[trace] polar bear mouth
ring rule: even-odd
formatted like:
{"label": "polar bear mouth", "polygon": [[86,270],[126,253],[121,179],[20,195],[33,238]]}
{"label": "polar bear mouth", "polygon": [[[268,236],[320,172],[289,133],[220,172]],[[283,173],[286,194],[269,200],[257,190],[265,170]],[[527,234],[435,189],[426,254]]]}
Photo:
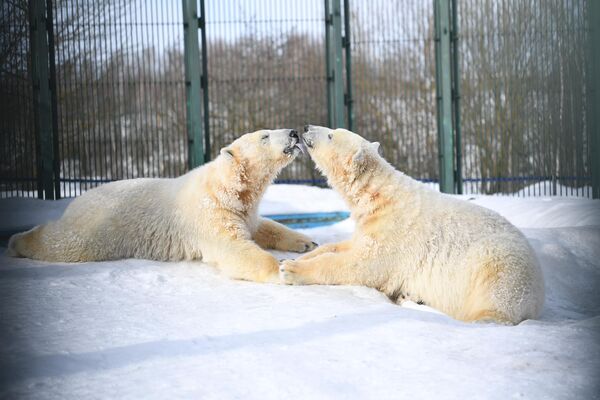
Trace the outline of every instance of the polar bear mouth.
{"label": "polar bear mouth", "polygon": [[289,155],[294,154],[295,151],[298,150],[300,151],[299,146],[298,148],[295,144],[294,146],[290,146],[285,148],[283,152],[284,154]]}
{"label": "polar bear mouth", "polygon": [[287,155],[296,155],[300,152],[303,152],[299,139],[292,137],[290,143],[284,148],[283,153]]}
{"label": "polar bear mouth", "polygon": [[307,147],[309,148],[313,148],[313,142],[312,140],[307,138],[304,136],[303,135],[302,140],[303,144]]}

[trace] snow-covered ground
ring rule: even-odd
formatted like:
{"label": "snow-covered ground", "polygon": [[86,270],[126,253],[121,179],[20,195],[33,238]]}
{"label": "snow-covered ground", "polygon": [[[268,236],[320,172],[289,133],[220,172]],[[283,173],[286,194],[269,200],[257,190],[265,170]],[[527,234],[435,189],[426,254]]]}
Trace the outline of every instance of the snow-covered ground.
{"label": "snow-covered ground", "polygon": [[[420,305],[396,306],[377,291],[362,287],[284,286],[231,281],[199,262],[164,263],[141,260],[76,264],[58,264],[0,257],[0,398],[92,399],[97,398],[163,399],[168,398],[221,399],[316,399],[349,398],[395,399],[402,398],[462,399],[467,398],[587,399],[600,398],[600,201],[584,199],[463,196],[471,201],[498,211],[522,229],[536,251],[544,270],[547,292],[546,305],[540,320],[528,321],[514,327],[462,323]],[[347,209],[333,190],[277,184],[269,189],[260,209],[265,214],[305,211],[341,211]],[[69,200],[54,202],[20,199],[0,200],[0,231],[5,232],[58,217]],[[349,237],[354,225],[349,219],[335,225],[303,231],[323,244]],[[278,257],[295,255],[277,252]]]}

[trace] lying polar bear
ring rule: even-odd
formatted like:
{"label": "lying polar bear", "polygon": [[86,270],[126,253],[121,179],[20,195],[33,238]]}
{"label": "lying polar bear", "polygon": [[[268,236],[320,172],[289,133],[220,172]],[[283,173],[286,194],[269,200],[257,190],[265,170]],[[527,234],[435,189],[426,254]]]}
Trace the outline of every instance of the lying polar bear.
{"label": "lying polar bear", "polygon": [[279,282],[277,259],[263,249],[269,248],[285,251],[304,252],[317,247],[308,237],[271,220],[258,217],[258,204],[265,190],[281,169],[292,161],[300,152],[297,131],[288,129],[264,130],[244,135],[222,150],[215,160],[176,179],[136,179],[112,182],[89,191],[73,201],[60,219],[13,236],[9,243],[9,254],[42,260],[72,262],[126,258],[132,257],[159,260],[202,260],[216,265],[232,278],[259,281]]}
{"label": "lying polar bear", "polygon": [[494,321],[512,325],[539,315],[544,301],[544,285],[541,271],[533,251],[522,234],[504,218],[492,211],[435,191],[397,171],[378,154],[378,143],[370,143],[354,133],[341,129],[334,130],[308,125],[302,138],[318,168],[326,175],[330,184],[346,199],[356,223],[356,230],[351,239],[344,242],[324,245],[296,260],[285,260],[281,267],[281,277],[287,284],[337,284],[364,285],[381,290],[394,301],[412,300],[426,304],[463,321]]}

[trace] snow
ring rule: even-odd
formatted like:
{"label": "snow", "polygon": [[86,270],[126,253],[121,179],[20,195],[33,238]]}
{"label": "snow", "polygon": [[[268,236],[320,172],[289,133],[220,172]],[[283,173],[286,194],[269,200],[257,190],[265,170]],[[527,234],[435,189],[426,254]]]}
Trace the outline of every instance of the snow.
{"label": "snow", "polygon": [[[231,399],[430,398],[434,399],[495,398],[560,399],[599,398],[600,344],[600,201],[568,198],[522,198],[491,196],[462,196],[468,200],[496,210],[522,229],[537,253],[545,273],[547,302],[540,320],[528,321],[514,327],[462,323],[421,305],[396,306],[378,291],[362,287],[282,286],[228,280],[210,267],[195,262],[165,263],[141,260],[71,264],[46,263],[0,256],[0,398],[70,399],[95,398],[155,399],[174,398]],[[277,184],[269,189],[259,210],[263,213],[346,211],[338,195],[329,189]],[[28,199],[0,200],[0,231],[6,231],[57,217],[69,201],[50,202]],[[354,227],[351,220],[332,225],[303,231],[322,243],[348,238]],[[281,258],[295,255],[276,252]]]}
{"label": "snow", "polygon": [[596,200],[571,198],[549,197],[534,197],[526,198],[491,196],[461,196],[465,199],[480,205],[494,210],[508,219],[519,228],[550,228],[567,227],[600,226],[600,202]]}

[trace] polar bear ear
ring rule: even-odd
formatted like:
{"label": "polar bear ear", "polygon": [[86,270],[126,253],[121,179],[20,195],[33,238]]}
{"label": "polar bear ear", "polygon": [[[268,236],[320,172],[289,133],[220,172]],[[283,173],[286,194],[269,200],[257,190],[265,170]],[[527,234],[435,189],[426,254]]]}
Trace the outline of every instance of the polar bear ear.
{"label": "polar bear ear", "polygon": [[228,147],[227,147],[220,149],[220,154],[224,156],[229,159],[233,159],[235,157],[232,149]]}
{"label": "polar bear ear", "polygon": [[358,173],[362,173],[362,172],[366,167],[368,163],[369,151],[368,151],[366,146],[362,145],[356,152],[353,156],[352,160],[352,164],[355,166]]}
{"label": "polar bear ear", "polygon": [[379,142],[373,142],[371,143],[370,144],[371,148],[381,156],[383,157],[383,152]]}

